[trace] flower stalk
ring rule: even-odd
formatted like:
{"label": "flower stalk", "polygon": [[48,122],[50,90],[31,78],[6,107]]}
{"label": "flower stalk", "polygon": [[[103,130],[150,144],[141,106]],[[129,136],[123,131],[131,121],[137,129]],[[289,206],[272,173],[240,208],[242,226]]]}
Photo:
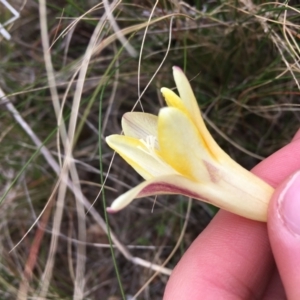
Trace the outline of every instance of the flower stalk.
{"label": "flower stalk", "polygon": [[231,159],[217,144],[207,129],[201,116],[200,110],[189,82],[180,68],[173,66],[173,74],[179,95],[167,88],[162,88],[161,91],[168,106],[161,109],[158,116],[139,112],[130,112],[125,114],[122,119],[122,126],[124,135],[112,135],[106,138],[108,145],[133,167],[145,180],[140,184],[117,198],[107,210],[113,212],[121,210],[136,198],[160,194],[180,194],[210,203],[223,209],[250,219],[261,221],[266,221],[268,204],[274,189],[252,173],[248,171]]}

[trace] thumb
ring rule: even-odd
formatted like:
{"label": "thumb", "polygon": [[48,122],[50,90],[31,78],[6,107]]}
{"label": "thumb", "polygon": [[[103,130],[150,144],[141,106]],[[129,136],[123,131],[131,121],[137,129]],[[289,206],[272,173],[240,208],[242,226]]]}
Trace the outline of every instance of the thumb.
{"label": "thumb", "polygon": [[274,256],[288,299],[300,299],[300,171],[297,171],[278,187],[275,191],[270,203],[268,215],[268,232],[271,245]]}

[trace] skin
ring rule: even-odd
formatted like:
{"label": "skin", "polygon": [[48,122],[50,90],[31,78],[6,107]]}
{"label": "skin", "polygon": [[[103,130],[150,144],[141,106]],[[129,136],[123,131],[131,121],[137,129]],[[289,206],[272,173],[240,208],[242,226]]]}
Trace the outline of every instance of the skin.
{"label": "skin", "polygon": [[246,219],[222,210],[218,213],[208,226],[197,238],[188,249],[175,268],[166,286],[164,300],[179,300],[216,299],[229,300],[263,299],[267,300],[300,299],[300,236],[292,236],[278,216],[277,203],[278,198],[286,185],[287,178],[300,169],[300,129],[290,143],[257,165],[252,172],[270,184],[276,189],[269,206],[268,220],[267,224]]}

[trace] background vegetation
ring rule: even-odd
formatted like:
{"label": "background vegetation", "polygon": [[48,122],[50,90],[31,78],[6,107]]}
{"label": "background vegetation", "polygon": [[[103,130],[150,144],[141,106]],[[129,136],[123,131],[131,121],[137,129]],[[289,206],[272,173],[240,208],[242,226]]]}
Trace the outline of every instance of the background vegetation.
{"label": "background vegetation", "polygon": [[[80,299],[161,299],[169,274],[187,248],[214,215],[215,209],[200,202],[172,196],[138,200],[117,215],[106,216],[104,207],[110,204],[115,197],[143,180],[106,146],[104,136],[121,132],[120,121],[122,114],[133,109],[156,113],[164,104],[159,91],[161,86],[174,87],[171,70],[172,64],[182,67],[190,80],[209,128],[220,145],[236,160],[248,169],[287,143],[299,127],[299,13],[296,2],[272,2],[245,0],[178,1],[174,0],[146,1],[74,1],[18,0],[11,3],[22,16],[7,28],[13,38],[7,41],[0,35],[0,127],[0,171],[1,208],[0,213],[0,299]],[[4,6],[0,4],[1,23],[10,17]]]}

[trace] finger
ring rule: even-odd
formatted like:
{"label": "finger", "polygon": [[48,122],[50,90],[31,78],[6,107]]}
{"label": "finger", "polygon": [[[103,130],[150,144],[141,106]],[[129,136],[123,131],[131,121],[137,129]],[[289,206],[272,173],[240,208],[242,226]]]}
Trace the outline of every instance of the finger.
{"label": "finger", "polygon": [[281,279],[277,270],[277,268],[275,268],[267,288],[262,299],[265,300],[287,300],[285,292]]}
{"label": "finger", "polygon": [[275,192],[270,203],[268,218],[268,228],[269,236],[273,252],[276,262],[288,299],[300,299],[300,216],[300,170],[284,182]]}
{"label": "finger", "polygon": [[174,270],[167,285],[164,300],[176,299],[258,299],[262,296],[271,276],[274,266],[270,247],[268,241],[265,224],[248,220],[221,210],[204,231],[200,234],[187,251]]}
{"label": "finger", "polygon": [[297,133],[293,139],[292,142],[287,145],[260,163],[252,169],[252,172],[259,176],[259,177],[263,179],[274,187],[275,187],[281,182],[285,179],[291,174],[295,172],[299,169],[300,159],[299,151],[300,145],[300,139],[297,138]]}
{"label": "finger", "polygon": [[[265,224],[248,220],[221,210],[217,215],[186,252],[174,270],[167,285],[164,299],[204,299],[245,299],[260,298],[266,288],[274,267],[273,261]],[[300,138],[289,144],[259,164],[253,172],[275,187],[287,176],[300,167],[300,160],[298,154],[300,150]]]}

